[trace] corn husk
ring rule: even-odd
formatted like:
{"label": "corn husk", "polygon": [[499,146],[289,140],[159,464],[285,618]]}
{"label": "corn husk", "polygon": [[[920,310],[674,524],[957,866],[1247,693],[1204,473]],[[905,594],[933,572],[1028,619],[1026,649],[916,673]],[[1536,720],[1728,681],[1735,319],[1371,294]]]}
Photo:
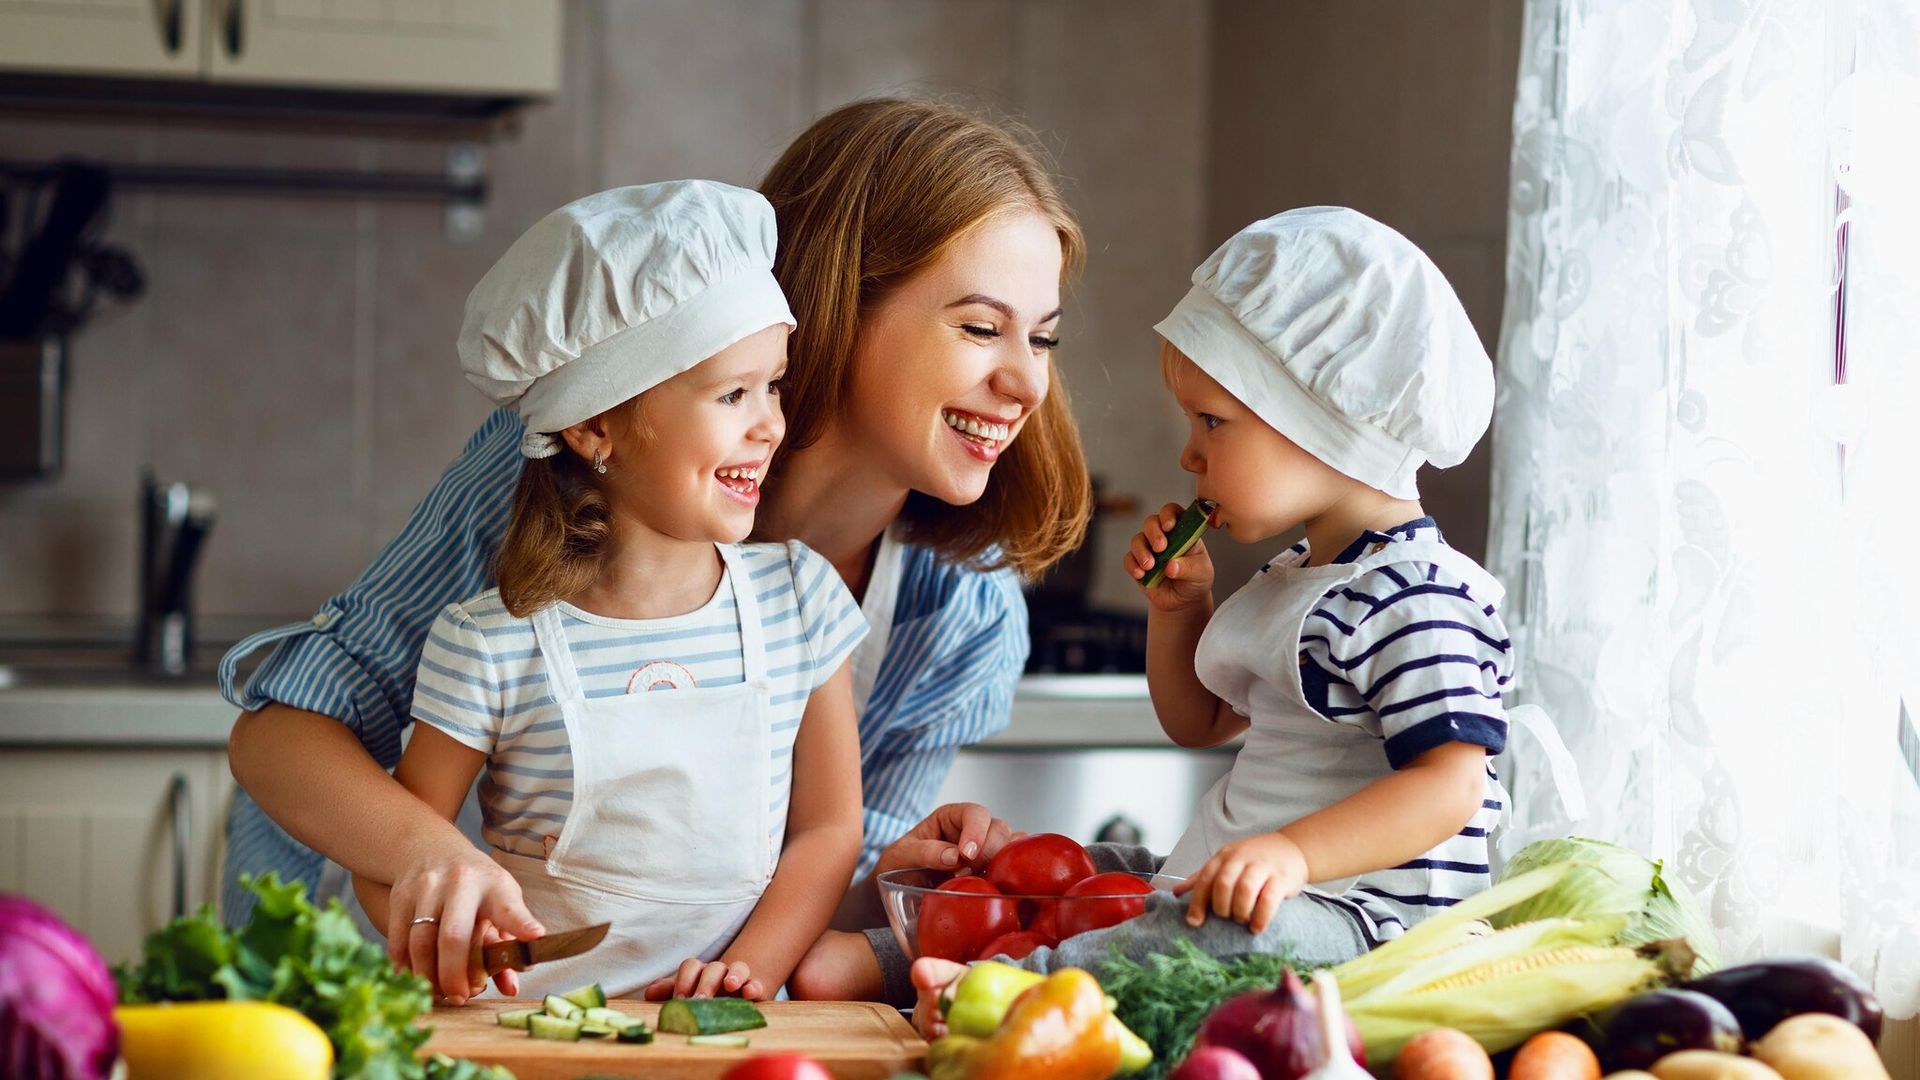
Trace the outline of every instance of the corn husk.
{"label": "corn husk", "polygon": [[1416,924],[1400,936],[1331,970],[1348,1000],[1371,991],[1415,962],[1471,941],[1487,933],[1486,919],[1553,888],[1572,868],[1564,866],[1550,866],[1542,869],[1515,875]]}
{"label": "corn husk", "polygon": [[1692,976],[1704,975],[1718,966],[1717,937],[1700,904],[1683,884],[1665,877],[1661,862],[1650,860],[1630,849],[1603,841],[1581,838],[1540,840],[1523,848],[1508,865],[1507,874],[1521,876],[1545,867],[1560,866],[1569,868],[1556,884],[1502,910],[1490,920],[1496,928],[1548,918],[1623,918],[1627,921],[1616,943],[1634,945],[1684,938],[1696,957]]}

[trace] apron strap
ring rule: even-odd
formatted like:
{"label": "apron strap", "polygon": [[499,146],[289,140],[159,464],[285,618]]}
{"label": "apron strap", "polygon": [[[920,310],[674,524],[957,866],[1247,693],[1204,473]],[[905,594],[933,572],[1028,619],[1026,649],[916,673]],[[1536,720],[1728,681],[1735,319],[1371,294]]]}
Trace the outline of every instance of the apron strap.
{"label": "apron strap", "polygon": [[556,702],[583,700],[583,694],[564,629],[558,604],[550,604],[533,613],[532,623],[537,645],[540,650],[549,682],[549,692]]}
{"label": "apron strap", "polygon": [[1584,796],[1584,790],[1574,759],[1543,710],[1535,705],[1522,705],[1506,710],[1511,729],[1526,730],[1540,746],[1557,796],[1570,824],[1577,823],[1586,818],[1588,811]]}
{"label": "apron strap", "polygon": [[851,675],[857,716],[864,716],[886,651],[898,599],[903,549],[895,537],[893,528],[889,527],[881,535],[861,606],[862,614],[868,625],[868,634],[854,649],[851,659]]}
{"label": "apron strap", "polygon": [[751,684],[765,684],[768,680],[766,658],[764,626],[760,616],[754,582],[744,567],[737,546],[730,544],[715,544],[733,589],[741,636],[744,681]]}

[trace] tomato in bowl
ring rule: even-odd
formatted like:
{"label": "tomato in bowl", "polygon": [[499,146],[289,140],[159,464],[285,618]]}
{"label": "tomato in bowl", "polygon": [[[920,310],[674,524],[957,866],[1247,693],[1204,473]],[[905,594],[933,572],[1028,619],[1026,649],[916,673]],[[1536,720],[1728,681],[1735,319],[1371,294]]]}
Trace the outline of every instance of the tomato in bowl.
{"label": "tomato in bowl", "polygon": [[963,962],[1000,955],[1018,959],[1037,948],[1057,945],[1063,938],[1118,923],[1145,912],[1146,896],[1154,891],[1153,875],[1118,872],[1093,874],[1067,885],[1061,894],[1005,893],[984,876],[922,868],[884,872],[877,880],[891,929],[909,957],[933,956]]}

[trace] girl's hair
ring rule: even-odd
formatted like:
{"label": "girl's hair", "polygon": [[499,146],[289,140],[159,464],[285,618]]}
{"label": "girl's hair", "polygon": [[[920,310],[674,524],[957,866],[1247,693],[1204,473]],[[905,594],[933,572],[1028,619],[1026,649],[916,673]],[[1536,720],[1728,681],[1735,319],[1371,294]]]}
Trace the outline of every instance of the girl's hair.
{"label": "girl's hair", "polygon": [[[1077,271],[1085,254],[1081,230],[1025,130],[942,103],[880,98],[847,105],[818,119],[774,164],[760,186],[775,210],[780,240],[774,270],[799,324],[787,343],[790,363],[782,391],[789,427],[771,470],[776,481],[789,454],[817,442],[848,408],[854,347],[866,317],[891,291],[938,259],[955,239],[1002,213],[1036,211],[1053,226],[1064,252],[1063,276]],[[958,508],[917,492],[910,494],[901,518],[907,540],[929,546],[950,562],[982,568],[1009,566],[1031,580],[1082,542],[1090,512],[1091,494],[1084,457],[1057,366],[1048,359],[1049,394],[1002,454],[979,501]]]}
{"label": "girl's hair", "polygon": [[[612,534],[610,504],[590,464],[563,444],[558,454],[525,461],[514,496],[508,528],[496,556],[494,568],[503,604],[514,617],[523,618],[557,601],[575,596],[594,582]],[[645,407],[645,392],[601,414],[610,426],[623,429],[640,446],[652,438]]]}

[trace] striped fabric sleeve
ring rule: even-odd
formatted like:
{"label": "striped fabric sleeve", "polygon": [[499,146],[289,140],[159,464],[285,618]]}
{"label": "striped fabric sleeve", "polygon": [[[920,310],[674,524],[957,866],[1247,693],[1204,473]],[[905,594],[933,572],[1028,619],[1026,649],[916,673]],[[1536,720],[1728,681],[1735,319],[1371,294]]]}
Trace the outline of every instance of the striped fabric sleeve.
{"label": "striped fabric sleeve", "polygon": [[1378,566],[1326,595],[1308,616],[1301,631],[1303,682],[1311,702],[1330,718],[1377,730],[1392,768],[1404,768],[1426,751],[1449,742],[1468,742],[1498,754],[1506,743],[1507,723],[1501,699],[1512,673],[1512,644],[1497,610],[1472,596],[1468,585],[1428,562],[1408,562]]}
{"label": "striped fabric sleeve", "polygon": [[799,616],[812,668],[810,686],[817,689],[837,671],[866,636],[869,629],[859,606],[830,562],[799,541],[787,541],[789,567],[793,577]]}
{"label": "striped fabric sleeve", "polygon": [[418,669],[411,712],[415,718],[434,727],[463,744],[491,756],[500,737],[503,717],[502,688],[486,637],[461,605],[448,605],[429,629]]}
{"label": "striped fabric sleeve", "polygon": [[[1013,697],[1029,648],[1026,603],[1010,570],[988,573],[958,572],[959,584],[933,613],[895,624],[875,699],[896,689],[885,684],[889,678],[912,678],[911,686],[901,687],[883,731],[874,738],[863,762],[864,837],[858,876],[869,873],[886,847],[930,813],[958,749],[997,734],[1009,724]],[[877,718],[869,715],[862,720],[864,743]]]}

